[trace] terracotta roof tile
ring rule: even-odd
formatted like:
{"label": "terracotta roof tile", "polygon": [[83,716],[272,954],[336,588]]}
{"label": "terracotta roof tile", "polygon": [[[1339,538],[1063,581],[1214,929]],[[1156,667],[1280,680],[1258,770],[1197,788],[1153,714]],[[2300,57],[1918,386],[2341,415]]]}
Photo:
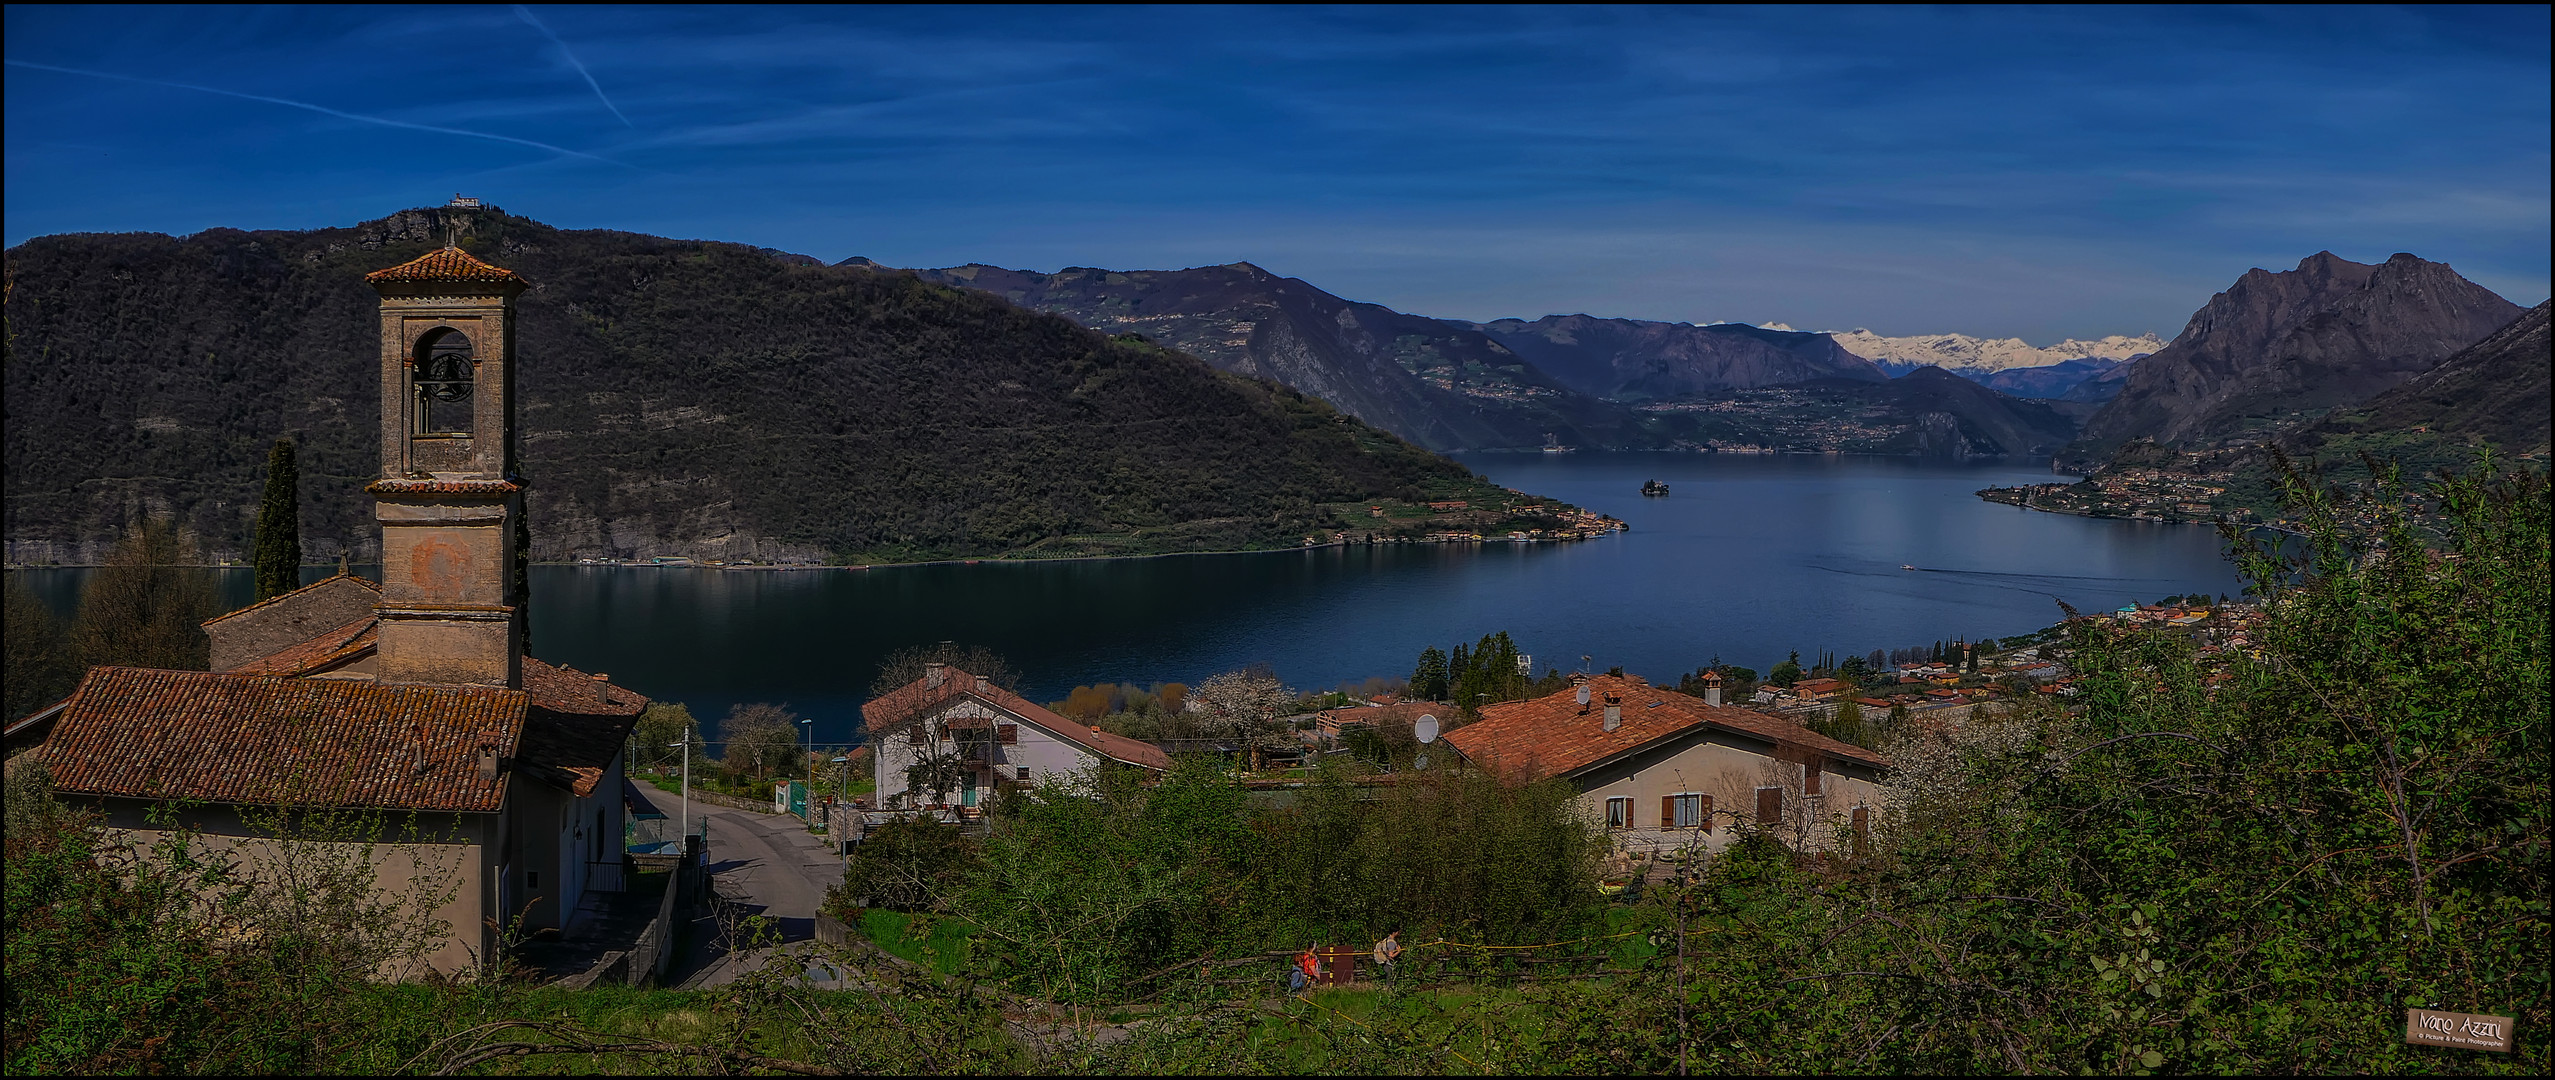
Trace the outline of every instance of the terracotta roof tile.
{"label": "terracotta roof tile", "polygon": [[57,789],[69,793],[265,805],[292,803],[438,811],[493,812],[503,803],[503,775],[484,779],[477,767],[479,745],[492,741],[500,755],[513,755],[526,722],[527,694],[499,688],[385,685],[362,681],[112,667],[92,668],[45,743],[44,755]]}
{"label": "terracotta roof tile", "polygon": [[521,490],[521,485],[507,480],[436,480],[380,479],[367,484],[364,490],[372,494],[473,494],[493,496],[507,495]]}
{"label": "terracotta roof tile", "polygon": [[352,581],[376,593],[380,593],[381,587],[377,582],[347,573],[340,573],[313,583],[225,613],[203,621],[201,625],[208,626],[273,605],[284,603],[312,590],[337,583],[342,579]]}
{"label": "terracotta roof tile", "polygon": [[532,702],[519,759],[531,774],[582,797],[592,795],[615,755],[620,752],[648,698],[629,689],[598,680],[584,672],[526,657],[523,661],[523,685]]}
{"label": "terracotta roof tile", "polygon": [[367,282],[522,282],[523,278],[511,271],[490,265],[455,247],[447,246],[400,265],[371,272],[366,275]]}
{"label": "terracotta roof tile", "polygon": [[324,632],[306,641],[232,669],[235,674],[265,674],[295,676],[317,672],[359,656],[378,642],[378,617],[368,613],[362,618]]}
{"label": "terracotta roof tile", "polygon": [[977,677],[950,666],[940,687],[929,687],[923,678],[864,704],[863,711],[866,728],[875,734],[893,728],[936,706],[961,697],[972,696],[1007,711],[1059,737],[1064,738],[1111,759],[1158,770],[1167,770],[1172,763],[1163,751],[1149,743],[1109,733],[1068,719],[987,681],[980,690]]}
{"label": "terracotta roof tile", "polygon": [[[1885,767],[1888,760],[1870,751],[1824,736],[1788,720],[1747,709],[1709,705],[1693,697],[1652,687],[1634,678],[1596,674],[1587,681],[1592,697],[1584,715],[1575,698],[1575,688],[1537,699],[1484,706],[1481,720],[1449,731],[1443,738],[1475,763],[1499,772],[1560,776],[1654,742],[1709,725],[1757,737],[1793,749]],[[1608,692],[1621,695],[1621,725],[1612,733],[1603,729],[1603,709]]]}

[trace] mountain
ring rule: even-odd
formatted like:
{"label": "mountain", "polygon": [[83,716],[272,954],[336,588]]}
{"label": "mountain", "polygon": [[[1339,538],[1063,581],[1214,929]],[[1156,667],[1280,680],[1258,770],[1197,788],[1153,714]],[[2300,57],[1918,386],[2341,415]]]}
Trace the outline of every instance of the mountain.
{"label": "mountain", "polygon": [[1972,378],[2015,369],[2047,368],[2073,361],[2128,361],[2160,350],[2167,344],[2152,333],[2132,337],[2113,335],[2094,340],[2069,339],[2045,348],[2034,347],[2017,338],[1989,339],[1954,333],[1885,338],[1863,329],[1829,335],[1848,352],[1873,361],[1894,376],[1929,365]]}
{"label": "mountain", "polygon": [[2422,434],[2466,444],[2489,443],[2512,455],[2546,454],[2550,444],[2550,368],[2555,368],[2555,350],[2550,350],[2549,301],[2540,303],[2506,326],[2428,370],[2363,403],[2336,412],[2281,439],[2298,457],[2367,436]]}
{"label": "mountain", "polygon": [[1298,279],[1280,277],[1248,263],[1177,270],[1115,271],[1074,267],[1050,274],[973,265],[914,272],[923,280],[973,288],[1110,333],[1133,333],[1196,356],[1221,370],[1274,379],[1421,446],[1442,450],[1541,446],[1549,434],[1573,445],[1628,447],[1661,445],[1665,439],[1643,428],[1638,414],[1570,388],[1478,329],[1339,298]]}
{"label": "mountain", "polygon": [[1877,366],[1842,349],[1826,335],[1783,331],[1732,323],[1704,325],[1625,319],[1603,319],[1580,314],[1548,316],[1531,321],[1509,319],[1471,325],[1574,389],[1592,396],[1621,401],[1672,399],[1718,390],[1755,388],[1831,377],[1882,382],[1888,376]]}
{"label": "mountain", "polygon": [[2074,437],[2075,423],[2050,403],[2013,398],[1930,366],[1896,379],[1877,381],[1832,377],[1781,386],[1719,392],[1688,401],[1653,403],[1642,408],[1685,421],[1689,440],[1716,449],[1911,455],[1956,458],[2045,455]]}
{"label": "mountain", "polygon": [[413,210],[351,227],[298,231],[59,235],[32,239],[6,252],[6,529],[10,561],[89,562],[134,517],[172,512],[216,554],[244,550],[270,440],[299,440],[305,550],[374,558],[377,538],[360,485],[378,472],[378,299],[362,275],[427,253],[455,229],[465,250],[524,275],[533,285],[518,301],[519,415],[536,559],[660,555],[800,561],[1122,553],[1299,545],[1307,534],[1370,520],[1366,505],[1382,499],[1502,499],[1487,481],[1295,392],[1147,343],[1114,339],[981,293],[728,244],[554,228],[492,209]]}
{"label": "mountain", "polygon": [[2285,273],[2253,269],[2198,310],[2171,344],[2133,366],[2120,393],[2087,421],[2083,439],[2068,451],[2070,458],[2097,459],[2129,439],[2151,439],[2165,446],[2202,446],[2247,433],[2264,432],[2325,409],[2364,401],[2411,378],[2514,320],[2522,309],[2441,265],[2399,252],[2380,265],[2358,264],[2321,251]]}
{"label": "mountain", "polygon": [[[1960,374],[1990,388],[2019,397],[2042,399],[2063,399],[2133,361],[2096,358],[2066,360],[2049,366],[2008,368],[1991,372],[1965,372]],[[2115,394],[2120,381],[2110,380],[2102,384]],[[2089,388],[2087,393],[2104,393],[2101,387]],[[2109,393],[2105,393],[2099,400],[2108,400]]]}

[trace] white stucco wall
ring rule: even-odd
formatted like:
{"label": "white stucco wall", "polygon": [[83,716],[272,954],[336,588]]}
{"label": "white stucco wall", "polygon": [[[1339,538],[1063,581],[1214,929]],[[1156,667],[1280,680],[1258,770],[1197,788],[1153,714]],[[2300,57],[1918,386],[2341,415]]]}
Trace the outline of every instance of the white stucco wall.
{"label": "white stucco wall", "polygon": [[[992,771],[980,774],[980,799],[996,781],[1012,780],[1034,785],[1053,777],[1091,770],[1101,763],[1100,755],[1004,709],[972,697],[962,697],[942,704],[923,716],[928,741],[918,746],[907,735],[911,725],[874,736],[872,746],[878,806],[887,807],[905,805],[907,769],[934,747],[945,722],[962,719],[981,719],[997,724],[1017,724],[1015,744],[990,747]],[[960,797],[953,792],[949,797],[953,803]]]}

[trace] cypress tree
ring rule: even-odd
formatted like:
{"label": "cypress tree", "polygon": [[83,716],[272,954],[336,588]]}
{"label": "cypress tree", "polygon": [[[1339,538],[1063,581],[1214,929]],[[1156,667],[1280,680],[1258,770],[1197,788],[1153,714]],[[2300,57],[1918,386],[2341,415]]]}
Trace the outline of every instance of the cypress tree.
{"label": "cypress tree", "polygon": [[261,601],[299,588],[301,553],[298,520],[298,476],[294,445],[290,439],[277,439],[268,455],[266,484],[254,538],[254,561],[257,583],[256,598]]}

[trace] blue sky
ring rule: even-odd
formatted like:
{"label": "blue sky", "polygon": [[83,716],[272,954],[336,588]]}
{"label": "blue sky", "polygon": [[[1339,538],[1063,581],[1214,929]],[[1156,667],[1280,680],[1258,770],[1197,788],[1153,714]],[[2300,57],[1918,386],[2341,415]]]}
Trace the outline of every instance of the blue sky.
{"label": "blue sky", "polygon": [[2441,261],[2523,305],[2548,296],[2550,75],[2547,7],[2174,9],[899,8],[72,8],[11,5],[6,13],[6,243],[55,232],[342,226],[465,192],[553,225],[720,239],[904,266],[1167,267],[1251,261],[1342,295],[1430,315],[1481,319],[1563,313],[2028,338],[2178,331],[2192,310],[2252,265],[2284,270],[2320,248],[2366,262],[2403,250]]}

